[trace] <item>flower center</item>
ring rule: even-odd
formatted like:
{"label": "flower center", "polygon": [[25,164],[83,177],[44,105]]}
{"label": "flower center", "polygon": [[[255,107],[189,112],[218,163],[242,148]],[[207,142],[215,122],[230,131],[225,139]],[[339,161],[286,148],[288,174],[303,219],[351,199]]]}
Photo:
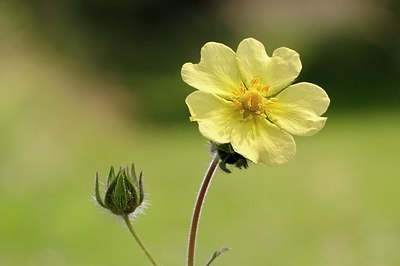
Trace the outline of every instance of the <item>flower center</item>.
{"label": "flower center", "polygon": [[257,112],[262,111],[262,109],[264,98],[257,92],[251,91],[247,91],[243,96],[239,98],[239,101],[243,107],[245,109],[251,112]]}
{"label": "flower center", "polygon": [[269,87],[267,86],[259,86],[259,79],[253,79],[250,84],[250,86],[248,89],[243,83],[238,94],[237,98],[233,100],[239,107],[239,112],[243,115],[243,119],[247,119],[252,120],[255,115],[267,118],[267,113],[271,111],[271,105],[277,101],[277,99],[272,97],[268,98],[266,97]]}

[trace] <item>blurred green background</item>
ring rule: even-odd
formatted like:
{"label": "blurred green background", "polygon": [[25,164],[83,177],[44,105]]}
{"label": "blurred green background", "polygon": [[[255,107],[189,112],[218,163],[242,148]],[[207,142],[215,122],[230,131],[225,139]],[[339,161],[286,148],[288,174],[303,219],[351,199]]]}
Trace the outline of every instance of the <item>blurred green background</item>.
{"label": "blurred green background", "polygon": [[194,90],[181,81],[180,68],[184,62],[198,62],[201,45],[208,41],[224,42],[235,50],[242,38],[253,37],[263,42],[270,55],[275,48],[286,46],[298,51],[302,57],[303,69],[298,81],[310,81],[323,87],[330,95],[332,103],[327,114],[329,120],[323,131],[311,138],[297,138],[298,153],[295,159],[284,166],[272,167],[251,165],[250,169],[228,175],[218,172],[210,190],[201,221],[197,257],[198,265],[202,265],[217,248],[228,245],[234,249],[216,261],[215,265],[312,265],[363,266],[400,265],[400,172],[398,163],[400,152],[400,92],[398,82],[400,71],[400,10],[398,1],[362,0],[315,1],[309,0],[259,1],[255,0],[195,1],[128,0],[100,1],[2,0],[0,7],[0,265],[149,265],[128,234],[122,222],[96,206],[92,198],[94,173],[98,170],[104,181],[110,165],[118,166],[135,162],[138,168],[144,170],[149,206],[145,214],[133,223],[162,265],[184,265],[188,229],[197,188],[210,158],[206,142],[199,134],[196,123],[189,123],[184,97]]}

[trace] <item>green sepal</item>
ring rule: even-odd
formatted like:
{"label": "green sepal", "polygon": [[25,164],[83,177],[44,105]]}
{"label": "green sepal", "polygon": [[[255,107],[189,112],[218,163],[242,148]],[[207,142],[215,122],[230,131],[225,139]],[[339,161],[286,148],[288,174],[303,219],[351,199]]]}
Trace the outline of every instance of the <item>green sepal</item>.
{"label": "green sepal", "polygon": [[99,179],[98,174],[96,171],[95,184],[95,197],[99,205],[100,205],[105,208],[106,208],[106,207],[101,198],[101,197],[99,189]]}
{"label": "green sepal", "polygon": [[107,187],[109,186],[111,182],[115,179],[115,173],[114,168],[115,167],[111,166],[107,180]]}
{"label": "green sepal", "polygon": [[243,156],[235,151],[230,143],[219,144],[214,142],[211,142],[211,146],[210,148],[212,153],[217,153],[221,161],[220,161],[219,165],[220,169],[227,173],[232,173],[230,172],[232,171],[227,168],[227,164],[230,164],[240,169],[244,168],[247,169],[248,167],[248,159],[247,159]]}
{"label": "green sepal", "polygon": [[131,175],[130,175],[132,178],[132,182],[134,183],[138,182],[137,181],[136,171],[134,163],[132,163],[130,171]]}
{"label": "green sepal", "polygon": [[231,248],[227,247],[223,247],[221,248],[214,252],[214,253],[206,265],[207,266],[211,265],[212,262],[218,257],[222,254],[226,252],[231,250]]}
{"label": "green sepal", "polygon": [[143,172],[141,171],[139,175],[139,180],[137,182],[136,187],[140,188],[139,189],[139,205],[142,204],[142,203],[144,199],[144,195],[143,180],[142,182],[143,176]]}
{"label": "green sepal", "polygon": [[135,184],[132,183],[130,178],[128,176],[124,175],[125,187],[125,189],[127,197],[127,203],[125,208],[124,210],[124,214],[133,212],[140,204],[139,192],[138,189]]}
{"label": "green sepal", "polygon": [[118,175],[117,179],[116,184],[113,195],[112,195],[114,207],[115,207],[115,212],[119,214],[123,213],[123,211],[125,207],[127,204],[127,193],[125,189],[125,177],[120,175]]}
{"label": "green sepal", "polygon": [[105,197],[104,199],[104,203],[108,209],[114,213],[115,213],[114,210],[113,194],[117,183],[117,179],[113,179],[109,185],[106,191]]}
{"label": "green sepal", "polygon": [[229,170],[226,166],[226,162],[224,161],[220,161],[218,165],[219,165],[220,169],[226,173],[230,174],[231,172],[232,174],[231,170]]}

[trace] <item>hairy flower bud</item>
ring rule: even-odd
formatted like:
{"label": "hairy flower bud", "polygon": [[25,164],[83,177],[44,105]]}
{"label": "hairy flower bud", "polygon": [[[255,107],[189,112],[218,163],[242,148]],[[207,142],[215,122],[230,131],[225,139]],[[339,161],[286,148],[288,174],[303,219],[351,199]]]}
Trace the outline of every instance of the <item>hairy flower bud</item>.
{"label": "hairy flower bud", "polygon": [[228,168],[227,170],[226,164],[230,164],[240,169],[243,167],[246,169],[248,168],[248,161],[245,157],[238,153],[234,151],[232,145],[229,143],[224,144],[220,144],[213,142],[211,142],[211,152],[214,153],[218,153],[218,155],[221,161],[220,161],[219,165],[222,170],[227,173],[231,173],[231,172]]}
{"label": "hairy flower bud", "polygon": [[107,181],[107,186],[104,199],[102,201],[99,189],[98,173],[96,173],[95,186],[95,197],[98,203],[103,207],[110,210],[113,213],[117,215],[128,215],[133,212],[143,203],[144,197],[144,193],[142,181],[143,176],[141,171],[138,179],[135,170],[133,163],[131,168],[127,167],[123,168],[121,167],[116,176],[113,166],[110,170]]}

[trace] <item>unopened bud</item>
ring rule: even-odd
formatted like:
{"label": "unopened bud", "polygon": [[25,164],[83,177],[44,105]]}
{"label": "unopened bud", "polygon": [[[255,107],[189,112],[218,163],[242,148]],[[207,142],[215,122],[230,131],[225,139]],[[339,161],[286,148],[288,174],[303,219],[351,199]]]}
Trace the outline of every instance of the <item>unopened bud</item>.
{"label": "unopened bud", "polygon": [[131,168],[127,167],[121,168],[116,175],[113,167],[111,167],[107,180],[107,185],[104,200],[102,200],[99,189],[99,181],[98,175],[96,172],[95,187],[95,197],[98,203],[103,207],[110,210],[113,213],[117,215],[128,215],[133,212],[143,203],[144,197],[144,193],[142,179],[143,176],[141,171],[138,179],[135,170],[133,163]]}

